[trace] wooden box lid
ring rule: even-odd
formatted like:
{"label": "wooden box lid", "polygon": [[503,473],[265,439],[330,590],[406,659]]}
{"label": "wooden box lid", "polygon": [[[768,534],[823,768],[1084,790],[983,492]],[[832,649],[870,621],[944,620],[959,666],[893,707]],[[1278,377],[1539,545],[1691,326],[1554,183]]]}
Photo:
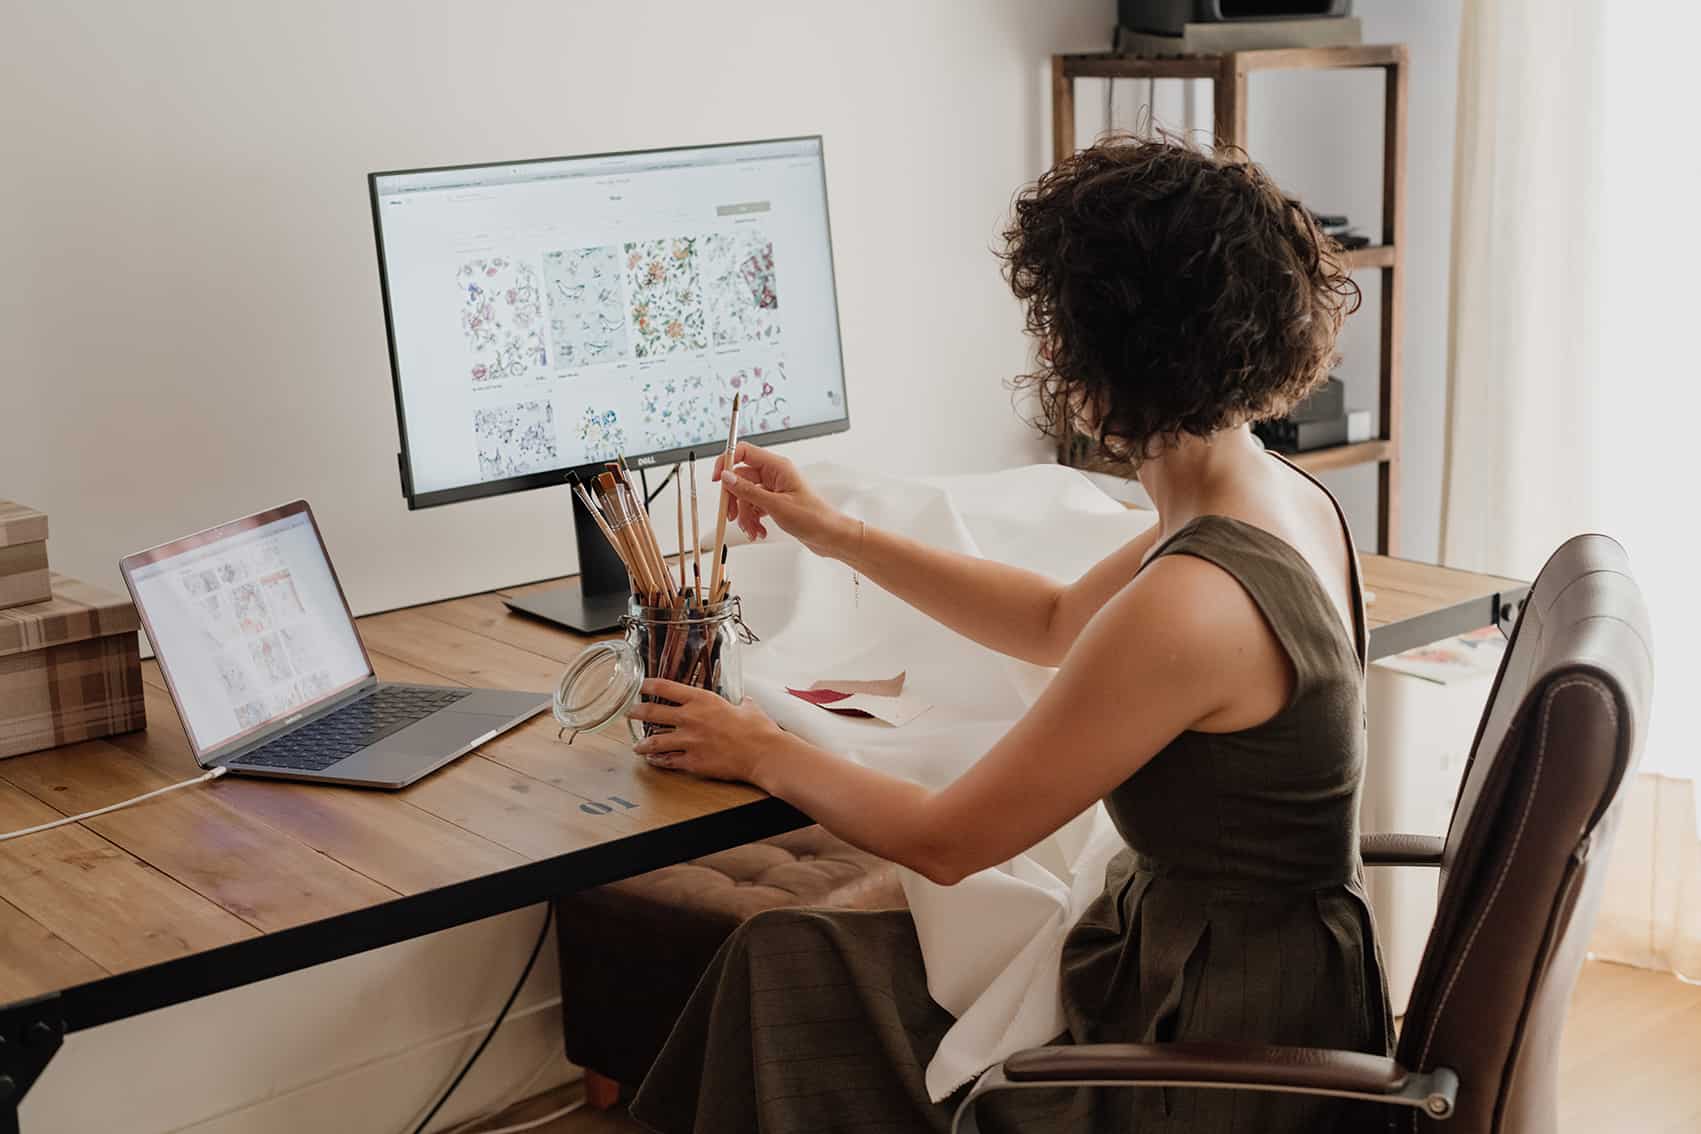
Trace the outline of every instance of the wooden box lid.
{"label": "wooden box lid", "polygon": [[21,504],[0,499],[0,549],[17,544],[45,541],[48,537],[48,520],[46,514]]}
{"label": "wooden box lid", "polygon": [[0,657],[95,638],[136,631],[141,626],[136,610],[130,599],[54,572],[50,577],[52,597],[49,601],[0,610]]}

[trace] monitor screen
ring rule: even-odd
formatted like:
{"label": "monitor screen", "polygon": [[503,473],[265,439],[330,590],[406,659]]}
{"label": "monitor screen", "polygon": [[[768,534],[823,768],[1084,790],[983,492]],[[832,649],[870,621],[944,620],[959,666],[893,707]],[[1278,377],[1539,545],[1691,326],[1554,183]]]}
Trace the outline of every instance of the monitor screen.
{"label": "monitor screen", "polygon": [[370,183],[401,436],[404,490],[415,507],[562,482],[563,472],[625,455],[633,464],[663,463],[725,443],[733,394],[741,394],[740,436],[770,443],[841,430],[848,426],[821,139],[811,138],[373,174]]}
{"label": "monitor screen", "polygon": [[307,505],[298,502],[184,538],[125,559],[121,568],[198,756],[309,709],[371,676],[371,670]]}

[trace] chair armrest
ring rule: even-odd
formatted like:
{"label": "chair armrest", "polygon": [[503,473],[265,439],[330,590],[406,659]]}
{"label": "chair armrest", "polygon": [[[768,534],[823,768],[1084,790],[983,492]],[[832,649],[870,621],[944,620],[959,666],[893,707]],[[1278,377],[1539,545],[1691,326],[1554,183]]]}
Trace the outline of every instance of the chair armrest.
{"label": "chair armrest", "polygon": [[1362,835],[1360,844],[1361,858],[1365,865],[1399,865],[1440,866],[1445,839],[1438,836],[1387,833]]}
{"label": "chair armrest", "polygon": [[1184,1087],[1289,1092],[1368,1100],[1421,1109],[1433,1119],[1446,1119],[1453,1112],[1458,1086],[1457,1074],[1443,1067],[1428,1073],[1411,1072],[1390,1058],[1339,1050],[1224,1043],[1066,1045],[1036,1048],[1017,1053],[983,1074],[959,1106],[952,1127],[953,1134],[977,1134],[973,1108],[982,1096],[996,1091],[1065,1086],[1144,1087]]}

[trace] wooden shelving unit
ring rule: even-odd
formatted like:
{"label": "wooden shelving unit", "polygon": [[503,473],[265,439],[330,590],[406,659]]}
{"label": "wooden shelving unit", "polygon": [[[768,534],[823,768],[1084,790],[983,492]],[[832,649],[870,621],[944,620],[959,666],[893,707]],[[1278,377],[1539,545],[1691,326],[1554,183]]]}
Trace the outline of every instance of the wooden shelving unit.
{"label": "wooden shelving unit", "polygon": [[[1381,243],[1344,254],[1350,269],[1381,271],[1378,439],[1297,455],[1294,462],[1313,472],[1373,464],[1378,468],[1378,552],[1394,555],[1398,516],[1399,430],[1401,395],[1401,317],[1403,302],[1404,194],[1408,54],[1404,45],[1360,45],[1334,48],[1267,50],[1166,58],[1142,58],[1108,53],[1057,55],[1052,60],[1052,100],[1054,159],[1060,160],[1075,152],[1075,79],[1212,79],[1215,134],[1219,144],[1238,147],[1257,157],[1247,140],[1247,77],[1253,73],[1278,70],[1381,69],[1385,75],[1382,200]],[[1059,449],[1059,461],[1072,464],[1068,445]]]}

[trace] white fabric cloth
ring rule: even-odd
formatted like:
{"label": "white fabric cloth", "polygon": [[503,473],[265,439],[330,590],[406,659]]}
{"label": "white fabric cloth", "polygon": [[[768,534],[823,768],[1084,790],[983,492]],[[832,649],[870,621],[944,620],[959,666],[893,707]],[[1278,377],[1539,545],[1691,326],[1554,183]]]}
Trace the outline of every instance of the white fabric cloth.
{"label": "white fabric cloth", "polygon": [[[1054,671],[995,654],[939,625],[838,564],[815,557],[776,531],[767,542],[733,547],[727,571],[742,599],[744,618],[762,640],[746,653],[747,692],[784,727],[838,754],[931,787],[942,787],[967,770],[1026,710]],[[946,888],[904,869],[901,880],[916,922],[932,997],[957,1018],[926,1070],[928,1090],[936,1101],[1009,1053],[1052,1040],[1064,1027],[1059,988],[1061,946],[1068,930],[1102,887],[1106,863],[1122,844],[1101,805],[1096,805],[1025,854]],[[1049,464],[985,475],[918,481],[889,480],[830,466],[806,470],[812,484],[836,505],[876,526],[960,552],[1014,564],[1069,582],[1152,524],[1153,514],[1126,510],[1071,470]],[[784,693],[821,677],[875,678],[907,670],[907,690],[934,707],[907,726],[838,717]]]}

